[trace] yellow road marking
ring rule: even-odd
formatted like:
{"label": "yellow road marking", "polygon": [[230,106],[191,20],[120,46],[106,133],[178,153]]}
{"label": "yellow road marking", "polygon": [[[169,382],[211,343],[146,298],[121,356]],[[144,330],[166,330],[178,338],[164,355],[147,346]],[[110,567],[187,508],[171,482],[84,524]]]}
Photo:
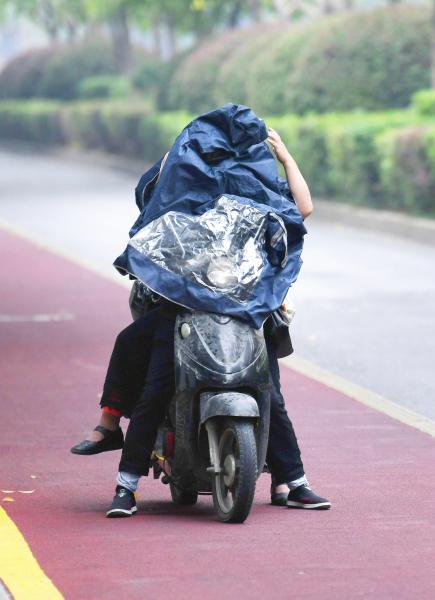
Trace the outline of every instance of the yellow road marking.
{"label": "yellow road marking", "polygon": [[0,578],[8,589],[14,600],[63,600],[63,596],[57,589],[52,582],[43,572],[23,536],[3,508],[0,507]]}
{"label": "yellow road marking", "polygon": [[353,399],[358,401],[369,407],[387,415],[392,418],[417,429],[435,438],[435,421],[385,398],[377,393],[360,386],[311,363],[297,356],[290,356],[280,360],[281,363],[290,368],[333,389],[338,391]]}

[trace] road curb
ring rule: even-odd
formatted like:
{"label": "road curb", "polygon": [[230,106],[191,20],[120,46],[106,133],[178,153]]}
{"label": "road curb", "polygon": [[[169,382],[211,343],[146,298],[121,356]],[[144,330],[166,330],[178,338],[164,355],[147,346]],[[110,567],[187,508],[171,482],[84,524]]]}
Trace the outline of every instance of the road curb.
{"label": "road curb", "polygon": [[351,227],[384,233],[405,239],[427,244],[435,245],[435,220],[415,217],[401,213],[349,205],[330,200],[316,199],[312,220],[317,220],[343,224]]}

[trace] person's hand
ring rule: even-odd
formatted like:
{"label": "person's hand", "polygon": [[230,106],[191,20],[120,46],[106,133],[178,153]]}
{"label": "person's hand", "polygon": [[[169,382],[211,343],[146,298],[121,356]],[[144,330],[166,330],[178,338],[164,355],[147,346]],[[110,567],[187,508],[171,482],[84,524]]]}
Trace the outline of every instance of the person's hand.
{"label": "person's hand", "polygon": [[287,148],[281,138],[279,134],[272,128],[268,128],[268,136],[267,140],[270,144],[275,155],[279,162],[280,162],[284,165],[291,162],[292,158]]}

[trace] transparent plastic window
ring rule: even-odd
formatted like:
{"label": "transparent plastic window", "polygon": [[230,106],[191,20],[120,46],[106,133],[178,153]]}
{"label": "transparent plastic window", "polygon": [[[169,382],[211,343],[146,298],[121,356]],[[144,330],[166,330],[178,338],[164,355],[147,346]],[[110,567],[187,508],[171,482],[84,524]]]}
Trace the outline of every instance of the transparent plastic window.
{"label": "transparent plastic window", "polygon": [[199,216],[188,215],[180,212],[171,211],[152,221],[132,237],[129,243],[132,247],[165,270],[178,274],[207,288],[241,303],[245,302],[261,276],[266,260],[264,248],[267,225],[267,216],[254,207],[240,203],[222,195],[216,202],[214,207]]}

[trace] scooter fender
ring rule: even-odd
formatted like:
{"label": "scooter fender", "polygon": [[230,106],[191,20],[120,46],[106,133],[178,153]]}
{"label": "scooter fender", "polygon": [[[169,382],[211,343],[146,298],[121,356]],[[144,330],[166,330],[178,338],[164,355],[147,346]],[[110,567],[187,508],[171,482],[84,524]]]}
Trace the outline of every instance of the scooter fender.
{"label": "scooter fender", "polygon": [[258,405],[255,399],[248,394],[237,392],[230,391],[226,392],[203,392],[200,396],[200,427],[204,425],[208,420],[214,417],[237,417],[250,418],[255,420],[259,419],[260,415]]}

